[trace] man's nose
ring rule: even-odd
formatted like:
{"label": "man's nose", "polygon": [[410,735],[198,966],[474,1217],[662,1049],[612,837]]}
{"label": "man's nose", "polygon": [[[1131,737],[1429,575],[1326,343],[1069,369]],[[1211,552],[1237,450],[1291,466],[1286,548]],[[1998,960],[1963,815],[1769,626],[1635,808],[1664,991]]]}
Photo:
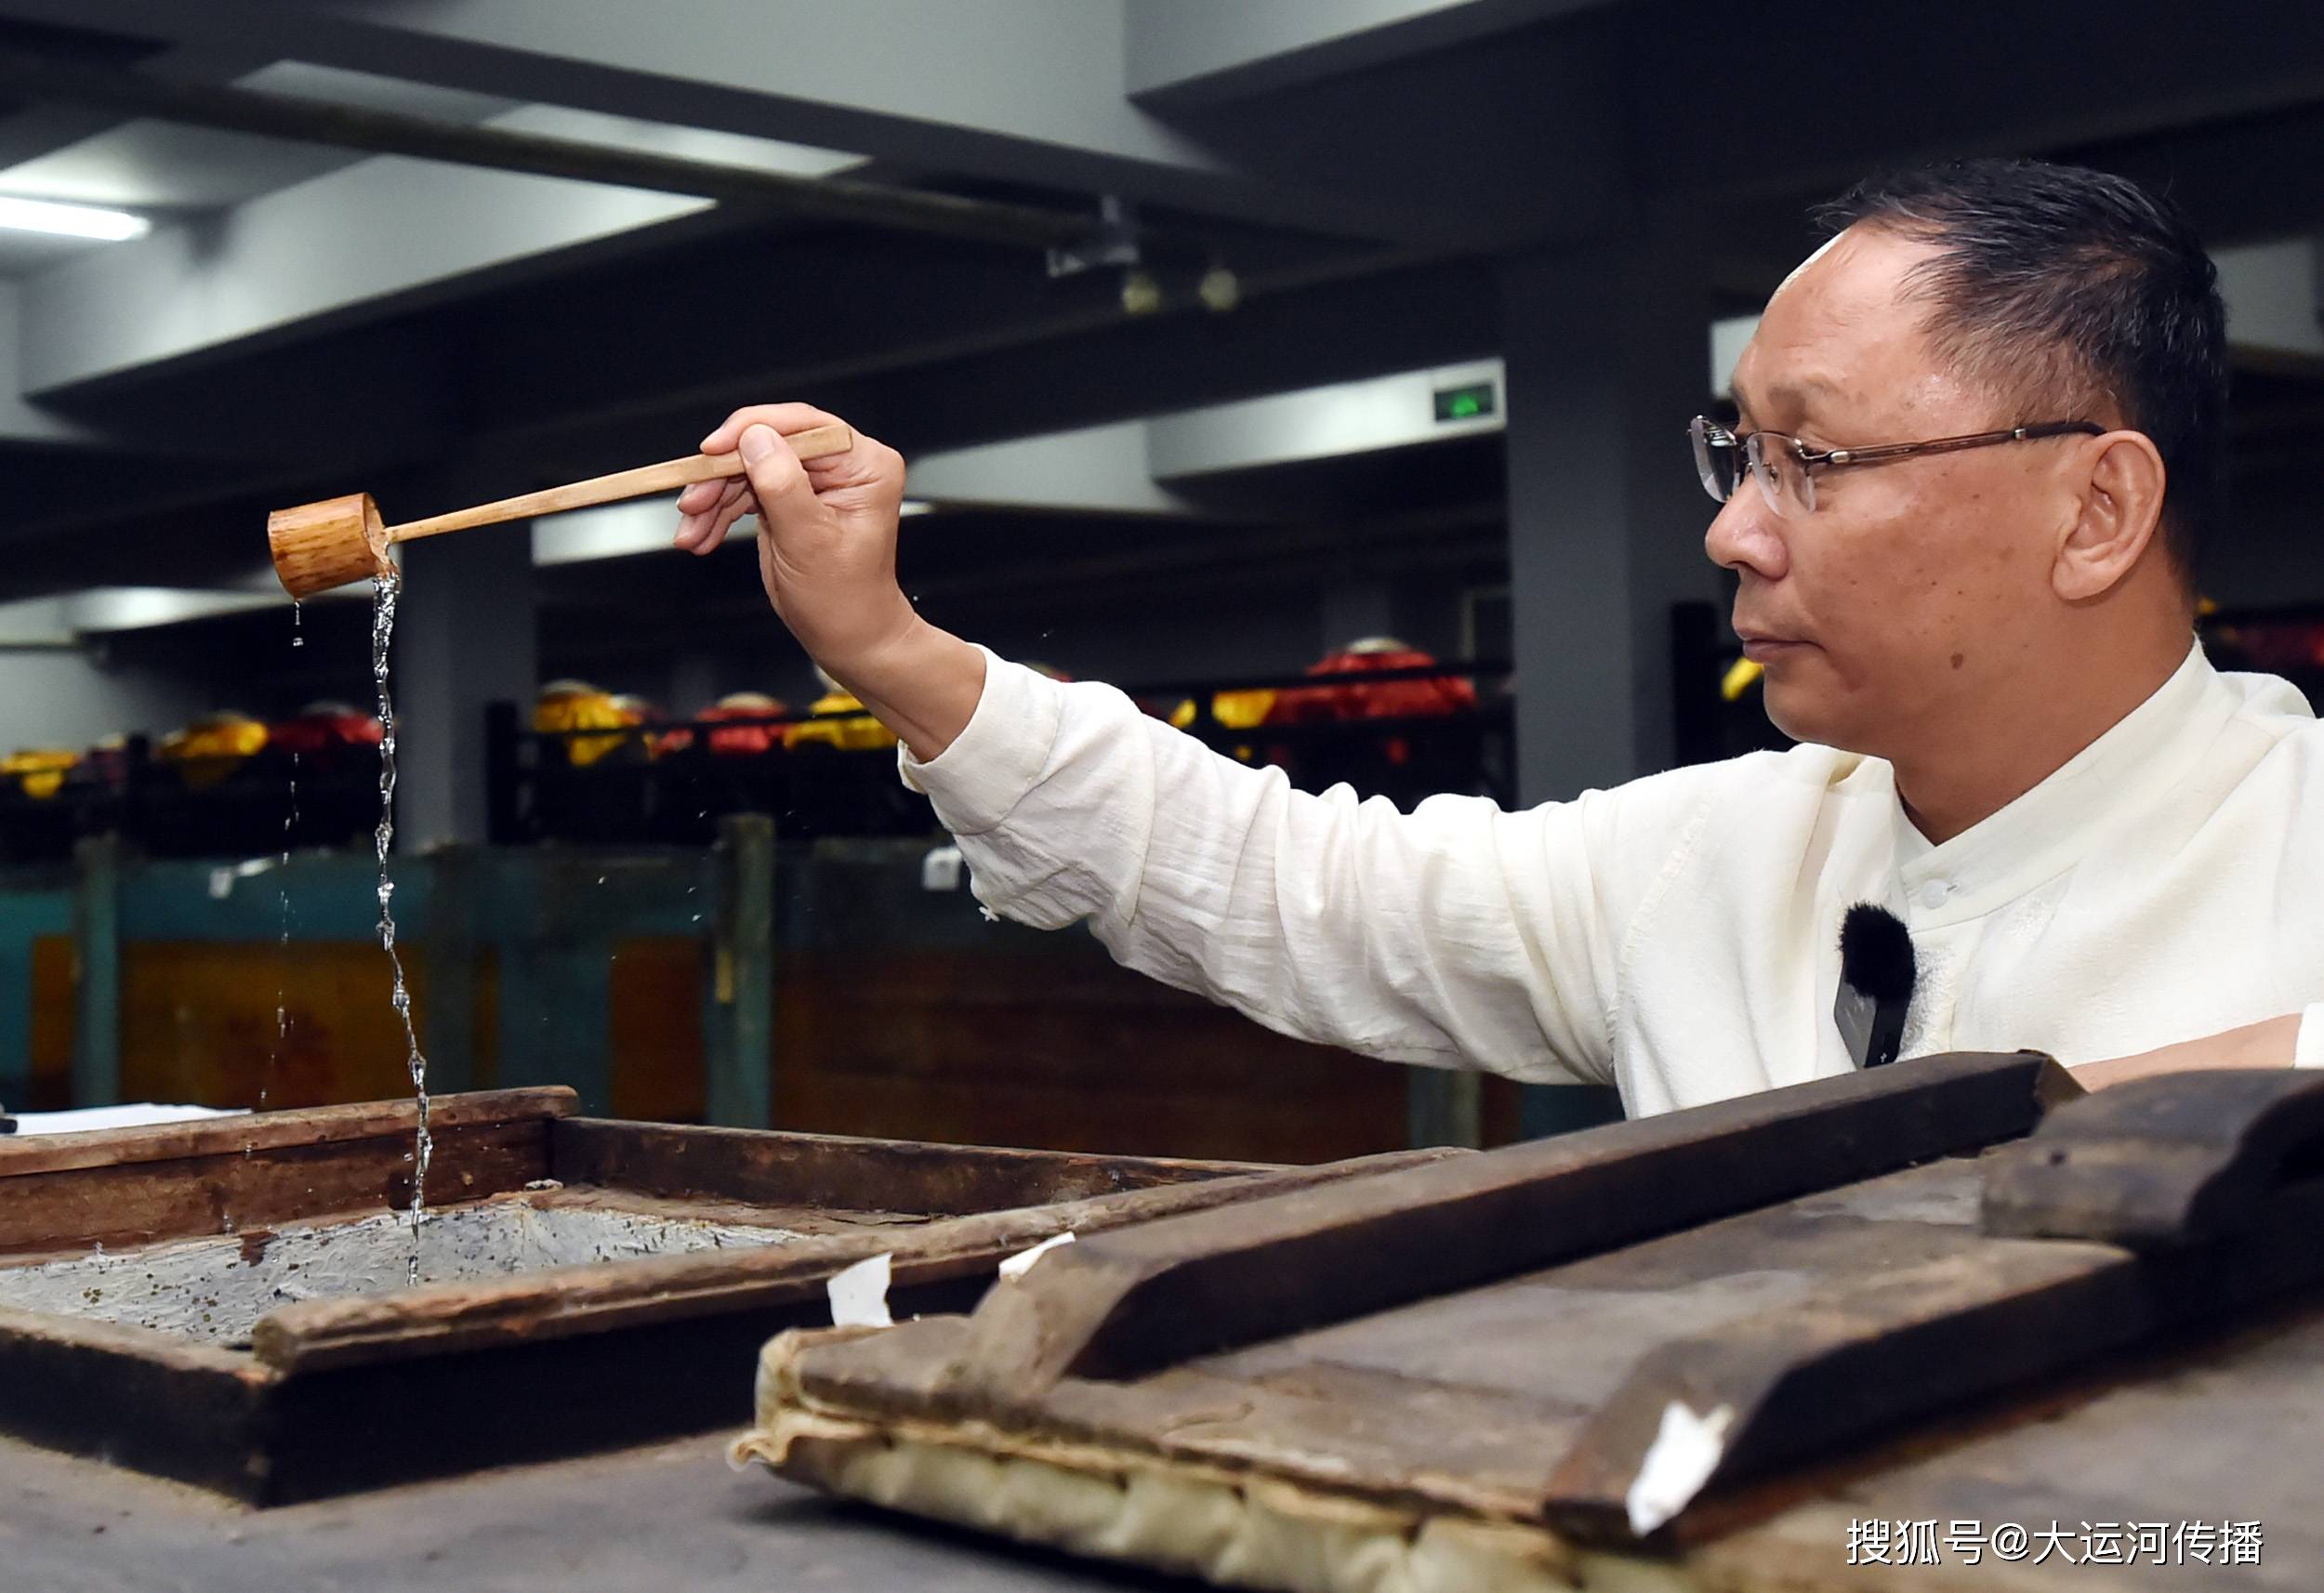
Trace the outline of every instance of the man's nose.
{"label": "man's nose", "polygon": [[1716,514],[1705,534],[1706,554],[1723,568],[1750,572],[1767,580],[1780,579],[1788,570],[1788,549],[1781,523],[1753,481],[1746,480]]}

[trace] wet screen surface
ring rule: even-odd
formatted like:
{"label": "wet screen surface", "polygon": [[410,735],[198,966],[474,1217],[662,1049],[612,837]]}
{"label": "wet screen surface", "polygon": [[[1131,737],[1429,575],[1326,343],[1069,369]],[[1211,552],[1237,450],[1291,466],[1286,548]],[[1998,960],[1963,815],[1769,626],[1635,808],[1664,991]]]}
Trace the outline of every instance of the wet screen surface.
{"label": "wet screen surface", "polygon": [[[0,1306],[139,1326],[220,1346],[244,1345],[258,1319],[284,1306],[310,1299],[390,1294],[408,1287],[414,1231],[407,1217],[384,1213],[348,1221],[283,1226],[271,1231],[163,1244],[0,1269]],[[548,1269],[724,1249],[755,1248],[806,1237],[794,1230],[674,1218],[633,1212],[499,1199],[432,1212],[419,1235],[423,1273],[430,1284],[484,1281]]]}

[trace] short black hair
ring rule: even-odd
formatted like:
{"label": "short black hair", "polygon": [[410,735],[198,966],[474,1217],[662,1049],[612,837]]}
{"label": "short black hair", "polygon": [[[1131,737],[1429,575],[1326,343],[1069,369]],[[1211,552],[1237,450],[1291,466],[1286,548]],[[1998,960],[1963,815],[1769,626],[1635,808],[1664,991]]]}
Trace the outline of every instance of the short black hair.
{"label": "short black hair", "polygon": [[1914,168],[1868,178],[1815,213],[1833,234],[1862,222],[1934,243],[1939,252],[1913,270],[1910,287],[1931,306],[1925,328],[1963,375],[1991,387],[1999,398],[2041,409],[1996,418],[2000,425],[2071,419],[2106,419],[2144,433],[2154,442],[2168,472],[2161,537],[2190,587],[2225,516],[2227,366],[2225,311],[2214,266],[2180,207],[2116,175],[2027,159],[1979,159]]}

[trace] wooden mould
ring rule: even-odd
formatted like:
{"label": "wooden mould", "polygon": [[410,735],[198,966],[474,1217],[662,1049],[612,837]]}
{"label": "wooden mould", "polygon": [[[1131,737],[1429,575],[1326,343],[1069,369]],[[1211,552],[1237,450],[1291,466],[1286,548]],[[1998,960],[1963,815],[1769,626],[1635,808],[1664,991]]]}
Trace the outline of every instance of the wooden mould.
{"label": "wooden mould", "polygon": [[[572,1091],[552,1088],[456,1094],[434,1103],[429,1218],[516,1201],[535,1210],[783,1230],[783,1241],[285,1303],[228,1343],[101,1317],[0,1306],[0,1429],[270,1504],[436,1473],[728,1426],[744,1407],[756,1350],[772,1333],[830,1321],[824,1284],[837,1270],[882,1252],[891,1254],[897,1317],[971,1306],[1006,1257],[1063,1230],[1087,1232],[1415,1159],[1407,1154],[1300,1170],[574,1119]],[[199,1250],[248,1264],[316,1224],[386,1227],[382,1213],[409,1209],[416,1108],[409,1101],[303,1110],[128,1130],[0,1140],[0,1302],[67,1257],[147,1279],[171,1246],[231,1234]]]}
{"label": "wooden mould", "polygon": [[[2291,1071],[2189,1073],[2144,1080],[2086,1098],[2054,1061],[2023,1054],[1940,1056],[1457,1160],[1258,1199],[1108,1234],[1050,1255],[967,1316],[928,1320],[866,1337],[801,1335],[771,1345],[762,1361],[759,1428],[738,1450],[822,1488],[1053,1545],[1262,1586],[1430,1586],[1448,1573],[1461,1586],[1580,1585],[1583,1555],[1676,1557],[1796,1495],[1797,1469],[2085,1370],[2110,1351],[2185,1339],[2189,1329],[2324,1278],[2324,1074]],[[1458,1540],[1425,1567],[1418,1547],[1442,1527]],[[2185,1500],[2151,1497],[2150,1517],[2177,1516]],[[1333,1579],[1333,1556],[1370,1569]]]}

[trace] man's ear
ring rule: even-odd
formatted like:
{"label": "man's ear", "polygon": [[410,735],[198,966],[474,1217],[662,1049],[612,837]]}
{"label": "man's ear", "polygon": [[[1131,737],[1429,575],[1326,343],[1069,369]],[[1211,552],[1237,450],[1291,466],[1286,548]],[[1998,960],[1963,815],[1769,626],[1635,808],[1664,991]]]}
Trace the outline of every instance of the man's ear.
{"label": "man's ear", "polygon": [[2167,472],[2154,442],[2143,433],[2120,429],[2092,440],[2080,451],[2089,468],[2077,518],[2059,545],[2053,569],[2053,587],[2062,599],[2072,602],[2100,597],[2125,578],[2156,536],[2164,500]]}

